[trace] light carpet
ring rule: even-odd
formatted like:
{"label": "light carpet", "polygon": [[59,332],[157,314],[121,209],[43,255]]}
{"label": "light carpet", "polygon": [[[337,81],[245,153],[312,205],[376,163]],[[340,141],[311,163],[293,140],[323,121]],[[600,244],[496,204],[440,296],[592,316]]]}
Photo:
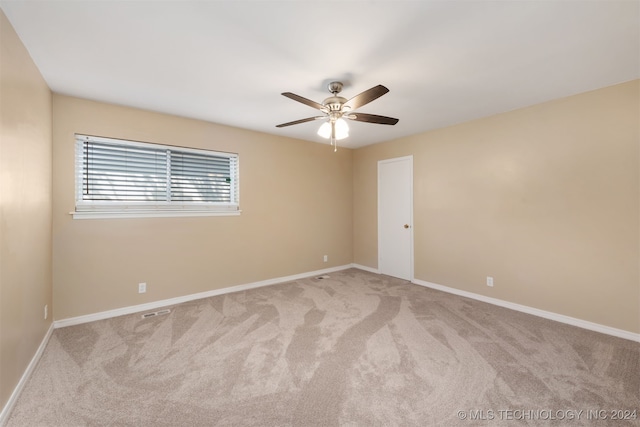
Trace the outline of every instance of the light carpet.
{"label": "light carpet", "polygon": [[[351,269],[333,273],[326,279],[311,278],[175,305],[167,315],[144,319],[135,314],[55,330],[42,357],[13,410],[7,426],[346,426],[597,425],[639,425],[632,415],[640,400],[640,344],[410,284],[394,278]],[[613,421],[617,410],[618,415],[628,420]]]}

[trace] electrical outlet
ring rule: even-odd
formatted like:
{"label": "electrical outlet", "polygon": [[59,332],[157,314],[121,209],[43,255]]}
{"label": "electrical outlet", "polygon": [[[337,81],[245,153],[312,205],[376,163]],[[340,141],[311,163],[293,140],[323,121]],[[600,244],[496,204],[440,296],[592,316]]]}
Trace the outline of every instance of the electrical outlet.
{"label": "electrical outlet", "polygon": [[323,262],[326,262],[324,263],[328,262],[328,255],[324,255],[323,258]]}
{"label": "electrical outlet", "polygon": [[138,286],[138,293],[145,293],[146,291],[146,283],[139,283]]}
{"label": "electrical outlet", "polygon": [[48,305],[45,305],[44,308],[44,320],[47,320],[48,316]]}
{"label": "electrical outlet", "polygon": [[487,276],[486,282],[487,286],[492,287],[494,286],[494,281],[493,277]]}

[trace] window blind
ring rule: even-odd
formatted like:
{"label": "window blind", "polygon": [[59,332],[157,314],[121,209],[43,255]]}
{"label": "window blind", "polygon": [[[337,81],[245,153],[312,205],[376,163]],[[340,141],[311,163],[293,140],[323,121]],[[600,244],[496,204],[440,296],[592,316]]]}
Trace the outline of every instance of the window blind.
{"label": "window blind", "polygon": [[234,154],[174,147],[155,144],[76,135],[76,211],[89,210],[199,210],[238,210],[238,155]]}
{"label": "window blind", "polygon": [[233,166],[228,157],[217,157],[195,153],[174,152],[170,153],[170,196],[171,201],[192,202],[223,202],[230,203],[233,197],[231,178]]}

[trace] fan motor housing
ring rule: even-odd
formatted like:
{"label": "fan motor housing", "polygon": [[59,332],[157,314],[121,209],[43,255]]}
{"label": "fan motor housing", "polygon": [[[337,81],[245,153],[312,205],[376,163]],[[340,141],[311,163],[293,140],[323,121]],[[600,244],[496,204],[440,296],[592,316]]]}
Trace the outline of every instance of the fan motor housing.
{"label": "fan motor housing", "polygon": [[343,97],[337,96],[333,96],[326,98],[323,102],[323,106],[327,107],[330,111],[339,111],[342,109],[342,105],[347,102],[347,99]]}

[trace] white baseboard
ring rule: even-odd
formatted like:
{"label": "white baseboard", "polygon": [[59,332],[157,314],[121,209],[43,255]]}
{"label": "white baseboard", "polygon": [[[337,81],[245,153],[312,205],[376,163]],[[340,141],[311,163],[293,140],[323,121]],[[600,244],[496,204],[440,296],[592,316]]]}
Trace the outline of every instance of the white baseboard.
{"label": "white baseboard", "polygon": [[204,298],[246,290],[300,279],[314,276],[326,274],[351,268],[352,264],[346,265],[288,276],[276,278],[240,285],[234,286],[193,294],[131,306],[86,315],[58,320],[54,321],[54,327],[58,328],[81,324],[145,311],[152,311],[159,308]]}
{"label": "white baseboard", "polygon": [[352,262],[351,267],[366,271],[377,274],[379,274],[379,270],[375,268],[370,267],[354,263],[353,264]]}
{"label": "white baseboard", "polygon": [[633,341],[640,342],[640,334],[635,333],[591,322],[535,308],[490,297],[445,286],[417,279],[413,279],[412,283],[422,286],[461,296],[529,314],[593,331]]}
{"label": "white baseboard", "polygon": [[54,324],[52,323],[49,328],[38,348],[11,395],[0,413],[0,426],[4,426],[8,419],[12,409],[15,404],[27,381],[30,377],[41,357],[49,341],[54,329]]}

